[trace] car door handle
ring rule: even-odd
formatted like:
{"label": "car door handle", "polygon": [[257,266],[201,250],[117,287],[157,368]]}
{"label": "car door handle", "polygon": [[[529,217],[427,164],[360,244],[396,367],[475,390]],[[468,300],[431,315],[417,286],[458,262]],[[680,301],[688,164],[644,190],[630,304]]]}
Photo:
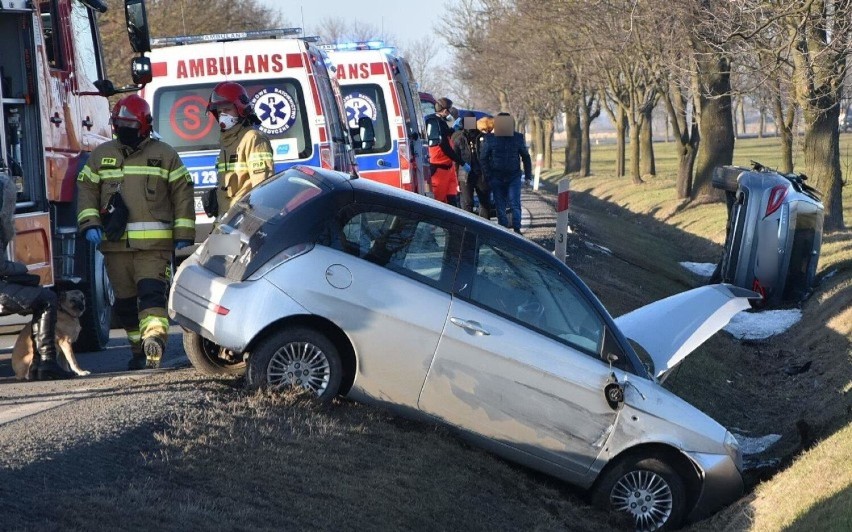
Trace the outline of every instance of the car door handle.
{"label": "car door handle", "polygon": [[453,324],[458,326],[474,334],[483,336],[490,335],[490,332],[483,328],[478,322],[470,320],[466,320],[454,317],[451,317],[450,320]]}

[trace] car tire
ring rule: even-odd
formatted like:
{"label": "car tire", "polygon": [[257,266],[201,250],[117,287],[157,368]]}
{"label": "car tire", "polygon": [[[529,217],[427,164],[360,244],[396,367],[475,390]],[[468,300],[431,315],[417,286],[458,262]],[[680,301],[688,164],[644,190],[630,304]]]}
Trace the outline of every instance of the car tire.
{"label": "car tire", "polygon": [[679,473],[659,456],[639,456],[635,455],[626,457],[605,473],[597,482],[592,495],[592,502],[598,507],[608,511],[621,513],[633,519],[636,531],[655,530],[672,530],[681,525],[685,517],[687,496],[685,484]]}
{"label": "car tire", "polygon": [[114,293],[107,272],[104,256],[97,248],[85,239],[81,239],[77,241],[80,253],[77,257],[79,269],[84,275],[86,285],[81,287],[86,299],[86,309],[80,318],[81,332],[73,347],[76,352],[91,352],[103,350],[109,341],[112,318],[112,306],[114,302]]}
{"label": "car tire", "polygon": [[241,358],[236,362],[230,362],[219,356],[222,348],[211,341],[194,332],[184,331],[183,336],[183,344],[187,357],[197,371],[208,376],[242,376],[246,370],[246,362]]}
{"label": "car tire", "polygon": [[316,395],[317,399],[323,403],[330,402],[338,393],[341,385],[343,369],[337,348],[325,335],[311,328],[295,327],[278,331],[263,339],[251,353],[248,360],[247,383],[250,388],[265,388],[277,390],[300,386]]}

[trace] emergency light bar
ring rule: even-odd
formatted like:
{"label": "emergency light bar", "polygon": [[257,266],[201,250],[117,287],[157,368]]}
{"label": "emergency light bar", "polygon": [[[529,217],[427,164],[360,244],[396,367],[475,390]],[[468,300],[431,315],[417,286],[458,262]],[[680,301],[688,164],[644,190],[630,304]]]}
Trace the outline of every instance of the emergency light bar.
{"label": "emergency light bar", "polygon": [[297,36],[302,33],[302,28],[295,27],[293,28],[285,28],[224,33],[156,38],[151,39],[151,46],[182,45],[209,42],[218,42],[242,40],[249,40],[269,38],[276,38]]}
{"label": "emergency light bar", "polygon": [[386,46],[383,41],[375,40],[370,41],[363,41],[328,44],[319,45],[321,49],[329,51],[348,51],[371,50],[379,50],[388,54],[395,54],[396,50],[394,47]]}

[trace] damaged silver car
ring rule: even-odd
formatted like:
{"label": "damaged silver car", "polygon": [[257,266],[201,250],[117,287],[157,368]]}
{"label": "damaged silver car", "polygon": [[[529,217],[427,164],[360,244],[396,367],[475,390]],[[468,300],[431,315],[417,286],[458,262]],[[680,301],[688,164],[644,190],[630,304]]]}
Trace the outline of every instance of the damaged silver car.
{"label": "damaged silver car", "polygon": [[474,216],[429,199],[344,174],[298,166],[261,185],[232,207],[215,233],[179,268],[170,294],[169,315],[184,327],[187,352],[196,368],[211,375],[244,372],[250,385],[273,388],[304,387],[326,402],[339,394],[362,402],[383,404],[408,416],[447,424],[495,453],[589,490],[596,504],[631,516],[639,530],[670,528],[708,515],[742,495],[742,459],[737,441],[723,426],[659,385],[668,371],[748,305],[754,293],[728,285],[711,285],[682,293],[613,319],[586,285],[566,266],[541,247]]}

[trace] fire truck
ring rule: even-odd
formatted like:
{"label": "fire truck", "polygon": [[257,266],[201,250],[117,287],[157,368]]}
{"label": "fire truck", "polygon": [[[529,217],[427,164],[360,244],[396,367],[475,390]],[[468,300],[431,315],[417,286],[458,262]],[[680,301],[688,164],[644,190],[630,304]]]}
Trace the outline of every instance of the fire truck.
{"label": "fire truck", "polygon": [[[151,49],[144,0],[124,0],[128,33],[133,51],[141,55],[130,64],[134,85],[117,88],[105,77],[103,56],[96,16],[108,10],[103,0],[0,0],[0,167],[0,171],[11,177],[17,185],[15,224],[17,236],[6,251],[8,257],[26,264],[30,273],[37,274],[44,286],[81,289],[87,296],[87,310],[81,321],[83,329],[76,348],[86,351],[103,349],[109,339],[113,295],[100,252],[77,234],[76,209],[76,177],[94,148],[111,138],[109,103],[106,98],[117,93],[139,90],[151,77],[150,59],[143,55]],[[0,318],[0,326],[18,325],[27,321],[27,317],[12,315]]]}

